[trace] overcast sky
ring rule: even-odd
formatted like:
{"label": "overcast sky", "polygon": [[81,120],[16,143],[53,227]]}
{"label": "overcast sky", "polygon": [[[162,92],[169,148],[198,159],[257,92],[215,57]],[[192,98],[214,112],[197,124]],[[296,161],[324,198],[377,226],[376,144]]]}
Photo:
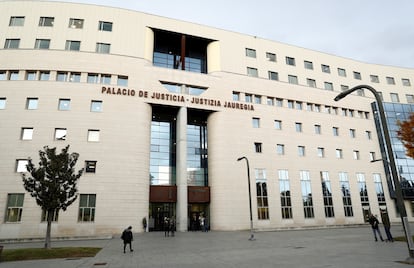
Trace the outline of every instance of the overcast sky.
{"label": "overcast sky", "polygon": [[414,0],[264,0],[168,0],[66,0],[66,2],[88,3],[129,9],[205,25],[255,36],[348,58],[364,62],[402,67],[414,68]]}

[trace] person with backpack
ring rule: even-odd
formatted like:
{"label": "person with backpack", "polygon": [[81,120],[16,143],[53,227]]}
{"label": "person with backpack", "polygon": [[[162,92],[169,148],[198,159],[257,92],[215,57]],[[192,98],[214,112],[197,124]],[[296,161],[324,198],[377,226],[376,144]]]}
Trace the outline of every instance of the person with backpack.
{"label": "person with backpack", "polygon": [[126,247],[128,243],[129,245],[130,252],[133,252],[132,245],[133,237],[132,230],[132,226],[130,226],[122,232],[121,239],[122,239],[124,244],[123,247],[124,253],[126,253]]}

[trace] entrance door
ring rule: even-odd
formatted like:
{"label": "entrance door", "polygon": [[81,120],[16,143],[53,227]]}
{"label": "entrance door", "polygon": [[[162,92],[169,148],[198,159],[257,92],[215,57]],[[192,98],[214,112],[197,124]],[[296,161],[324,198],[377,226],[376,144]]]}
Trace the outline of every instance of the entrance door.
{"label": "entrance door", "polygon": [[209,204],[199,203],[201,204],[194,204],[194,203],[188,205],[188,230],[191,231],[199,231],[201,230],[200,221],[200,216],[204,216],[205,220],[205,225],[206,223],[207,228],[209,228],[210,224]]}
{"label": "entrance door", "polygon": [[176,215],[175,210],[175,203],[150,203],[150,207],[149,209],[150,213],[149,226],[149,231],[161,231],[165,230],[164,227],[164,219],[167,218],[171,218]]}

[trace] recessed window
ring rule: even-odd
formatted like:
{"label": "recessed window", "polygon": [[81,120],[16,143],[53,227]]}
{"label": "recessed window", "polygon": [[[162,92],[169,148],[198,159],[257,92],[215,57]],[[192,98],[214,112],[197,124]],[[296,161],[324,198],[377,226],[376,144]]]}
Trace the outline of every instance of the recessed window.
{"label": "recessed window", "polygon": [[66,41],[65,50],[75,51],[79,51],[80,49],[80,43],[81,43],[80,41],[68,40]]}
{"label": "recessed window", "polygon": [[321,134],[321,125],[316,124],[315,126],[314,124],[315,134]]}
{"label": "recessed window", "polygon": [[68,72],[63,72],[59,71],[57,72],[56,81],[64,82],[68,81],[68,76],[69,78]]}
{"label": "recessed window", "polygon": [[25,17],[23,16],[12,16],[11,18],[10,16],[9,26],[24,26]]}
{"label": "recessed window", "polygon": [[279,80],[278,73],[273,71],[268,71],[268,76],[269,80]]}
{"label": "recessed window", "polygon": [[355,129],[350,129],[350,137],[352,138],[356,138],[356,133]]}
{"label": "recessed window", "polygon": [[304,68],[306,69],[313,70],[313,62],[309,61],[304,61]]}
{"label": "recessed window", "polygon": [[405,78],[402,78],[402,82],[403,86],[411,86],[410,80]]}
{"label": "recessed window", "polygon": [[288,100],[287,103],[288,108],[293,109],[294,107],[294,101],[292,100]]}
{"label": "recessed window", "polygon": [[317,156],[321,158],[324,158],[325,156],[325,149],[322,147],[318,147],[317,150]]}
{"label": "recessed window", "polygon": [[252,95],[250,94],[245,94],[245,102],[252,103]]}
{"label": "recessed window", "polygon": [[262,100],[262,97],[259,95],[254,95],[254,103],[257,104],[261,104]]}
{"label": "recessed window", "polygon": [[338,127],[334,127],[332,128],[333,132],[334,137],[335,136],[339,136],[339,128]]}
{"label": "recessed window", "polygon": [[302,123],[298,122],[295,123],[295,128],[296,132],[302,132]]}
{"label": "recessed window", "polygon": [[79,206],[78,221],[81,222],[93,222],[95,217],[96,201],[96,195],[94,194],[80,194],[79,199]]}
{"label": "recessed window", "polygon": [[240,101],[240,93],[238,92],[234,92],[233,90],[232,97],[233,101]]}
{"label": "recessed window", "polygon": [[0,110],[2,110],[6,108],[6,98],[2,98],[4,97],[0,98]]}
{"label": "recessed window", "polygon": [[360,72],[355,72],[354,70],[353,74],[355,79],[360,80],[362,79],[361,76]]}
{"label": "recessed window", "polygon": [[266,58],[267,60],[272,62],[276,62],[276,54],[268,52],[266,52]]}
{"label": "recessed window", "polygon": [[296,65],[295,62],[295,58],[291,57],[286,57],[286,64],[288,65],[295,66]]}
{"label": "recessed window", "polygon": [[123,86],[127,87],[128,85],[128,76],[125,76],[119,75],[117,81],[117,85],[119,86]]}
{"label": "recessed window", "polygon": [[338,74],[339,76],[346,77],[346,70],[342,68],[338,68]]}
{"label": "recessed window", "polygon": [[277,144],[276,150],[278,155],[284,155],[285,153],[285,145],[283,144]]}
{"label": "recessed window", "polygon": [[66,111],[70,110],[70,101],[72,100],[68,99],[59,99],[59,107],[58,105],[59,110],[64,111]]}
{"label": "recessed window", "polygon": [[90,173],[95,173],[96,171],[96,167],[97,161],[92,161],[88,160],[86,161],[85,162],[85,172]]}
{"label": "recessed window", "polygon": [[17,159],[16,162],[16,172],[20,173],[27,172],[27,170],[28,160],[26,159]]}
{"label": "recessed window", "polygon": [[33,138],[33,128],[22,128],[21,133],[21,140],[32,140]]}
{"label": "recessed window", "polygon": [[100,132],[99,130],[95,130],[89,129],[88,131],[88,135],[87,140],[90,142],[99,142],[100,138]]}
{"label": "recessed window", "polygon": [[8,194],[7,201],[7,209],[6,213],[5,222],[20,222],[21,220],[23,208],[24,198],[24,194],[20,194],[19,193],[15,194]]}
{"label": "recessed window", "polygon": [[95,73],[88,73],[87,79],[87,83],[99,83],[99,74]]}
{"label": "recessed window", "polygon": [[[48,220],[48,216],[49,214],[47,210],[43,209],[42,210],[41,221],[44,222],[46,222]],[[58,220],[59,210],[57,209],[53,211],[52,220],[52,222],[57,222]]]}
{"label": "recessed window", "polygon": [[321,67],[322,72],[326,73],[330,73],[330,66],[328,65],[322,64]]}
{"label": "recessed window", "polygon": [[267,97],[266,101],[267,105],[272,106],[274,106],[274,98],[272,97]]}
{"label": "recessed window", "polygon": [[324,86],[326,90],[334,91],[332,90],[334,90],[333,85],[331,82],[324,82]]}
{"label": "recessed window", "polygon": [[83,28],[84,20],[82,19],[70,18],[69,21],[69,28],[77,29],[81,29]]}
{"label": "recessed window", "polygon": [[341,159],[343,158],[343,154],[342,149],[336,149],[336,158]]}
{"label": "recessed window", "polygon": [[39,80],[44,81],[48,81],[50,77],[50,72],[48,71],[40,71],[39,74]]}
{"label": "recessed window", "polygon": [[359,160],[360,159],[360,155],[359,151],[355,150],[353,152],[353,156],[354,160]]}
{"label": "recessed window", "polygon": [[111,32],[112,30],[113,23],[111,22],[99,21],[98,30],[101,31],[106,31]]}
{"label": "recessed window", "polygon": [[111,45],[108,43],[96,43],[96,52],[99,53],[109,54],[110,53],[110,49]]}
{"label": "recessed window", "polygon": [[387,84],[394,85],[395,85],[395,79],[392,77],[386,77]]}
{"label": "recessed window", "polygon": [[298,77],[294,75],[288,75],[288,82],[291,84],[298,84]]}
{"label": "recessed window", "polygon": [[15,81],[18,80],[19,76],[19,71],[15,70],[11,71],[9,71],[9,75],[8,79],[11,80]]}
{"label": "recessed window", "polygon": [[37,71],[26,71],[25,81],[26,80],[33,81],[37,79]]}
{"label": "recessed window", "polygon": [[252,118],[252,124],[253,128],[260,128],[260,118]]}
{"label": "recessed window", "polygon": [[303,103],[298,101],[296,101],[295,104],[295,108],[298,110],[302,110],[303,108]]}
{"label": "recessed window", "polygon": [[282,121],[280,120],[274,120],[274,125],[275,129],[280,130],[282,129]]}
{"label": "recessed window", "polygon": [[307,81],[307,85],[310,87],[316,88],[316,81],[313,79],[307,78],[306,81]]}
{"label": "recessed window", "polygon": [[283,99],[279,98],[276,98],[276,106],[279,107],[283,107]]}
{"label": "recessed window", "polygon": [[305,156],[305,146],[298,146],[298,156],[303,157]]}
{"label": "recessed window", "polygon": [[247,67],[247,75],[253,77],[258,77],[258,72],[257,68],[249,67]]}
{"label": "recessed window", "polygon": [[91,112],[102,112],[102,108],[103,102],[101,101],[96,100],[92,100],[91,103]]}
{"label": "recessed window", "polygon": [[365,92],[364,89],[358,89],[356,92],[357,95],[360,96],[365,96]]}
{"label": "recessed window", "polygon": [[414,95],[410,94],[406,94],[407,103],[413,104],[414,102]]}
{"label": "recessed window", "polygon": [[70,82],[75,82],[79,83],[81,79],[81,73],[70,73],[69,83]]}
{"label": "recessed window", "polygon": [[4,48],[7,49],[18,49],[19,47],[20,39],[6,39],[5,42]]}
{"label": "recessed window", "polygon": [[29,110],[33,110],[38,109],[38,98],[27,98],[26,101],[26,109]]}
{"label": "recessed window", "polygon": [[370,152],[369,155],[370,161],[372,161],[376,160],[376,157],[375,152]]}
{"label": "recessed window", "polygon": [[246,51],[246,56],[249,57],[256,58],[256,50],[248,48],[246,48],[245,53]]}
{"label": "recessed window", "polygon": [[36,39],[34,48],[37,49],[49,49],[50,45],[50,39]]}
{"label": "recessed window", "polygon": [[341,91],[345,91],[349,89],[349,86],[347,85],[341,85]]}
{"label": "recessed window", "polygon": [[66,140],[67,134],[67,129],[65,128],[55,128],[55,140],[60,140],[58,141],[65,140]]}
{"label": "recessed window", "polygon": [[39,22],[39,26],[44,27],[52,27],[54,24],[54,17],[40,17]]}
{"label": "recessed window", "polygon": [[379,83],[379,77],[376,75],[370,75],[370,78],[371,82],[375,83]]}
{"label": "recessed window", "polygon": [[397,103],[399,103],[400,102],[399,97],[397,93],[390,93],[391,101]]}
{"label": "recessed window", "polygon": [[256,142],[254,144],[255,148],[255,152],[258,153],[262,153],[262,143]]}

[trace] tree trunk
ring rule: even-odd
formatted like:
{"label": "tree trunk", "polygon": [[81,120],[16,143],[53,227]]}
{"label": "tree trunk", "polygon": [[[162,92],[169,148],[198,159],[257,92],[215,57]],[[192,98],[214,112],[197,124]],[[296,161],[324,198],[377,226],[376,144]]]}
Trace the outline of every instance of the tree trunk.
{"label": "tree trunk", "polygon": [[47,227],[45,240],[45,244],[44,248],[49,249],[51,248],[51,227],[54,211],[55,210],[48,210],[47,217]]}

